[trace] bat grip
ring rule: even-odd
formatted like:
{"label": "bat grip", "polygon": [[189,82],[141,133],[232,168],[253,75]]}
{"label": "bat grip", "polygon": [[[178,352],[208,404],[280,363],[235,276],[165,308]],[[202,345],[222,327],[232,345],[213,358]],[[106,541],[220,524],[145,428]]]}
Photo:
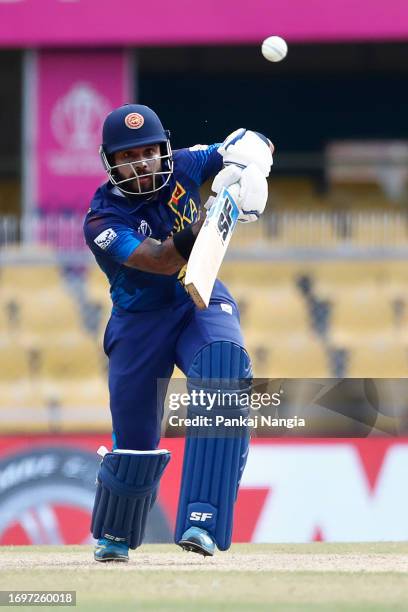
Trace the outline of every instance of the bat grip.
{"label": "bat grip", "polygon": [[[237,203],[237,199],[239,195],[240,189],[240,183],[236,182],[227,187],[225,187],[228,191],[236,203]],[[212,205],[218,196],[210,195],[204,205],[204,209],[207,211],[207,215]]]}
{"label": "bat grip", "polygon": [[237,200],[239,195],[240,189],[240,185],[237,181],[236,183],[234,183],[227,188],[230,194],[234,200],[237,204],[238,206]]}

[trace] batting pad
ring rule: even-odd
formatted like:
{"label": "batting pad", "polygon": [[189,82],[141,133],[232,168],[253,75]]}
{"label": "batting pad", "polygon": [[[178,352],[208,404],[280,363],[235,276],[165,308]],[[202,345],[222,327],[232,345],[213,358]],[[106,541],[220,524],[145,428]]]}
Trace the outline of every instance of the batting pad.
{"label": "batting pad", "polygon": [[[226,550],[230,547],[233,523],[233,512],[239,485],[246,461],[249,443],[249,428],[243,424],[232,427],[191,427],[187,429],[179,504],[176,526],[175,541],[180,541],[184,532],[192,525],[204,529],[213,536],[219,549]],[[213,393],[221,387],[221,391],[236,392],[237,398],[244,393],[250,393],[252,374],[249,356],[243,348],[233,343],[225,341],[213,343],[203,348],[195,358],[189,372],[188,381],[189,391],[202,389]],[[211,417],[213,423],[217,415],[227,418],[247,417],[249,413],[248,405],[243,407],[237,402],[226,407],[218,402],[209,411],[206,406],[188,406],[188,418],[199,416]]]}
{"label": "batting pad", "polygon": [[154,502],[159,482],[170,459],[170,453],[166,450],[138,451],[116,449],[114,452],[105,454],[97,477],[97,488],[92,517],[91,530],[93,537],[97,539],[102,538],[118,542],[126,543],[133,549],[138,547],[142,542],[144,535],[148,513]]}

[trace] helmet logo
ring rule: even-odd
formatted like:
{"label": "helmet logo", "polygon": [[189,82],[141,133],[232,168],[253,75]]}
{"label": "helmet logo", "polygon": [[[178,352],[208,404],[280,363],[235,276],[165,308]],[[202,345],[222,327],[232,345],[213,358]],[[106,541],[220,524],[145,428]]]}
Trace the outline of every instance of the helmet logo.
{"label": "helmet logo", "polygon": [[125,118],[125,124],[128,128],[133,129],[138,129],[142,127],[144,123],[144,118],[141,114],[133,112],[134,113],[129,113]]}

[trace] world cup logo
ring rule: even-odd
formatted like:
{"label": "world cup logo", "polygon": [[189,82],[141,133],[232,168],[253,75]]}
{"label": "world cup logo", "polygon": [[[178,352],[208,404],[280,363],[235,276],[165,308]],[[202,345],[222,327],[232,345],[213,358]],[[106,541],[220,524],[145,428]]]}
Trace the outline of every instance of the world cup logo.
{"label": "world cup logo", "polygon": [[58,99],[53,109],[51,117],[51,125],[55,138],[63,148],[78,151],[93,150],[99,143],[102,123],[110,108],[109,102],[90,85],[84,82],[78,82],[70,89],[66,95]]}

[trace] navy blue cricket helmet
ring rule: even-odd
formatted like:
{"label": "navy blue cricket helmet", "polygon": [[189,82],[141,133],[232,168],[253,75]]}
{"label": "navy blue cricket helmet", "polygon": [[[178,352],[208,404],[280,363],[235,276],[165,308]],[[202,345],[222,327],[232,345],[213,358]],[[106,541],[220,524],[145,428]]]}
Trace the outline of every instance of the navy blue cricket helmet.
{"label": "navy blue cricket helmet", "polygon": [[[173,171],[172,151],[169,138],[170,134],[168,130],[165,130],[157,114],[147,106],[138,104],[126,104],[112,111],[106,118],[103,126],[102,143],[100,150],[101,159],[111,183],[118,187],[123,193],[131,195],[150,194],[157,192],[167,184]],[[141,161],[134,161],[118,164],[114,164],[114,153],[146,146],[152,144],[160,144],[160,155],[153,158],[143,160],[144,167],[142,174],[140,170]],[[152,177],[151,189],[146,191],[141,188],[140,177]],[[125,179],[120,173],[119,169],[127,166],[132,170],[130,177]]]}

